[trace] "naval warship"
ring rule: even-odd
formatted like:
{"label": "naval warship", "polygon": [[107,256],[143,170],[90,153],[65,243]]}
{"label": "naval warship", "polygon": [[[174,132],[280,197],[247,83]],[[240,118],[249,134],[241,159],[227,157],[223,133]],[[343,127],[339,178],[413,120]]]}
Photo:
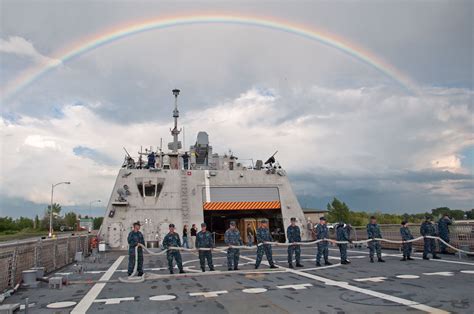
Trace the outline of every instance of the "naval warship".
{"label": "naval warship", "polygon": [[[382,242],[384,263],[370,263],[366,245],[349,246],[348,253],[350,264],[341,265],[338,247],[330,246],[329,254],[330,265],[315,267],[316,246],[309,241],[301,247],[302,268],[289,268],[284,233],[291,217],[297,218],[304,239],[309,240],[311,234],[285,171],[272,156],[266,160],[256,160],[255,164],[245,165],[232,153],[220,155],[213,152],[207,133],[199,131],[195,143],[186,151],[179,140],[177,97],[180,90],[174,90],[174,128],[170,131],[173,139],[165,153],[162,148],[146,150],[134,158],[127,153],[123,167],[119,171],[98,236],[100,243],[96,246],[95,235],[83,235],[0,244],[0,283],[5,290],[0,296],[0,313],[193,313],[407,313],[474,313],[474,260],[465,254],[443,255],[441,259],[423,260],[421,251],[424,239],[414,243],[413,261],[401,261],[399,226],[382,226],[382,233],[387,242]],[[204,220],[215,235],[216,248],[213,252],[215,272],[201,272],[196,251],[182,251],[184,274],[169,274],[166,257],[159,247],[170,223],[174,223],[179,233],[184,225],[198,224]],[[228,271],[222,235],[230,220],[236,221],[245,241],[248,228],[253,229],[259,218],[268,218],[275,239],[281,243],[272,244],[273,256],[277,269],[270,269],[265,259],[259,269],[255,269],[255,246],[241,250],[238,271]],[[141,221],[148,254],[144,258],[145,275],[141,281],[127,282],[127,235],[134,221]],[[474,248],[474,224],[456,223],[451,229],[451,244],[472,252]],[[353,240],[368,239],[364,227],[354,229]],[[411,225],[411,231],[415,237],[419,236],[419,225]]]}
{"label": "naval warship", "polygon": [[182,151],[182,142],[177,139],[181,131],[178,127],[178,97],[180,90],[174,88],[174,127],[170,129],[173,141],[168,144],[169,152],[164,152],[162,147],[139,152],[139,158],[134,158],[127,153],[124,164],[118,174],[99,235],[99,239],[112,249],[124,249],[128,247],[127,236],[131,229],[133,222],[140,221],[142,225],[142,231],[147,247],[157,247],[168,231],[168,224],[173,223],[179,231],[187,224],[188,228],[193,224],[199,226],[201,222],[207,222],[208,230],[214,233],[216,243],[222,242],[225,231],[231,221],[235,221],[246,242],[250,227],[254,233],[258,219],[268,218],[270,228],[276,239],[285,243],[284,231],[292,217],[296,218],[302,230],[302,236],[305,240],[311,233],[307,231],[304,215],[291,186],[285,171],[275,159],[275,153],[264,162],[260,159],[247,165],[241,162],[233,153],[223,154],[214,153],[209,141],[209,136],[205,131],[198,132],[195,144]]}

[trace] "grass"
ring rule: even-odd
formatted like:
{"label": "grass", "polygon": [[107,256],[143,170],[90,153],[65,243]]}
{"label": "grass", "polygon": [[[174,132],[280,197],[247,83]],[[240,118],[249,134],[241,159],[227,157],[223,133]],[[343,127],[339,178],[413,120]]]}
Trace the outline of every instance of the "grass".
{"label": "grass", "polygon": [[19,240],[28,239],[26,238],[35,237],[46,236],[48,235],[48,231],[42,230],[35,230],[27,229],[29,230],[15,231],[5,231],[0,233],[0,242],[6,241]]}

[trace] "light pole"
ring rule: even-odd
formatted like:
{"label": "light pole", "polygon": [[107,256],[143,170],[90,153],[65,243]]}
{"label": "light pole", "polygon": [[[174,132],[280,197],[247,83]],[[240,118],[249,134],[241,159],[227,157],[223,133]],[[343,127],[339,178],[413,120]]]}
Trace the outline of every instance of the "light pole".
{"label": "light pole", "polygon": [[59,185],[64,184],[70,184],[70,182],[58,182],[60,183],[52,184],[51,189],[51,197],[50,214],[50,224],[49,237],[52,237],[53,233],[53,202],[54,188]]}

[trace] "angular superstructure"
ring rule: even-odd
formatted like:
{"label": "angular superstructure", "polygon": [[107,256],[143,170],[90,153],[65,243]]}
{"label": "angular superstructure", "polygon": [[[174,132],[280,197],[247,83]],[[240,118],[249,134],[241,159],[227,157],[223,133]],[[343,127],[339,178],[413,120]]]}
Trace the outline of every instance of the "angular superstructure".
{"label": "angular superstructure", "polygon": [[[220,155],[213,152],[207,132],[199,132],[195,142],[187,151],[181,150],[181,143],[178,139],[179,132],[177,122],[179,115],[177,104],[178,90],[172,90],[175,97],[174,120],[174,127],[171,131],[174,140],[168,144],[170,152],[166,153],[159,149],[155,152],[148,150],[144,153],[140,152],[138,162],[127,153],[125,162],[117,177],[99,235],[101,241],[105,241],[111,248],[124,249],[128,246],[127,236],[134,221],[140,221],[147,246],[157,247],[167,232],[169,223],[174,223],[180,233],[185,223],[189,227],[193,224],[198,225],[204,221],[208,224],[208,229],[215,234],[216,243],[223,240],[223,234],[231,220],[236,221],[246,242],[248,229],[256,229],[258,218],[268,218],[275,240],[285,241],[285,230],[291,217],[296,217],[303,234],[303,239],[307,239],[309,235],[302,210],[292,189],[285,170],[276,162],[274,155],[264,163],[260,160],[256,160],[255,164],[244,164],[232,153]],[[142,162],[142,156],[147,156],[148,162]]]}

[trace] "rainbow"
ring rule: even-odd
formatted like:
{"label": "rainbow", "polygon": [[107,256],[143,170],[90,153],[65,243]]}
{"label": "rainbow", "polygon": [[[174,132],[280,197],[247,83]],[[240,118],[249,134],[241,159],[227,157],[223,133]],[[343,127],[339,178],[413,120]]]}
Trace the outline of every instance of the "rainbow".
{"label": "rainbow", "polygon": [[214,15],[203,15],[181,16],[154,19],[143,22],[131,23],[103,32],[82,40],[70,47],[53,54],[52,59],[57,61],[38,65],[27,70],[11,81],[7,83],[2,92],[3,99],[7,99],[16,94],[24,88],[59,66],[77,57],[107,44],[141,33],[149,31],[186,25],[207,24],[230,24],[264,28],[291,34],[315,41],[338,50],[372,67],[393,80],[411,92],[416,92],[417,86],[406,76],[389,64],[368,51],[344,39],[320,30],[316,30],[287,21],[281,21],[273,18],[253,16],[242,16],[219,14]]}

